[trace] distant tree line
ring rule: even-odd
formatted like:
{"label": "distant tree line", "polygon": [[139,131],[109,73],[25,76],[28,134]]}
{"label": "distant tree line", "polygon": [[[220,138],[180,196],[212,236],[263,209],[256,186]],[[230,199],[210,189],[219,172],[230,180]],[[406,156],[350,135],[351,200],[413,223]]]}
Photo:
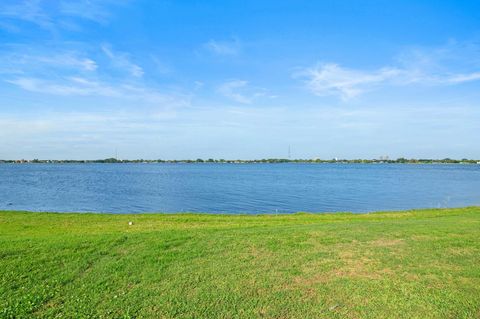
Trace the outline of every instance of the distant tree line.
{"label": "distant tree line", "polygon": [[244,160],[238,159],[234,160],[230,159],[203,159],[199,158],[194,160],[190,159],[180,160],[148,159],[143,159],[125,160],[113,158],[106,158],[108,159],[88,160],[47,160],[43,159],[23,160],[0,160],[0,163],[35,163],[42,164],[55,163],[59,164],[92,163],[176,163],[244,163],[248,164],[263,163],[346,163],[362,163],[369,164],[384,163],[395,164],[399,163],[404,164],[480,164],[480,160],[470,159],[452,159],[448,158],[440,159],[409,159],[405,158],[391,159],[311,159],[288,159],[274,158],[266,159]]}

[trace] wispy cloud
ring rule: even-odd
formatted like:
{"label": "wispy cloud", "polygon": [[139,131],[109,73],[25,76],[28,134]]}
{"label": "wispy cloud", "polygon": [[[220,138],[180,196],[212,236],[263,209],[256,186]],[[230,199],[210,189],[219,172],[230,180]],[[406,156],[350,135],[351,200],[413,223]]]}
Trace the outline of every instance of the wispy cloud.
{"label": "wispy cloud", "polygon": [[96,81],[79,77],[61,78],[56,81],[30,77],[20,77],[5,81],[27,91],[45,94],[63,96],[95,96],[124,99],[132,101],[140,101],[152,104],[171,107],[180,106],[185,106],[189,104],[189,97],[181,94],[169,94],[163,93],[151,87],[121,83],[116,85],[109,84],[101,81]]}
{"label": "wispy cloud", "polygon": [[252,100],[243,94],[238,91],[242,89],[243,89],[247,86],[248,82],[247,81],[237,80],[233,80],[224,83],[218,87],[218,92],[223,95],[239,103],[243,103],[247,104],[251,102]]}
{"label": "wispy cloud", "polygon": [[453,75],[448,78],[448,82],[453,84],[457,83],[461,83],[466,82],[480,80],[480,72],[472,72],[474,73],[465,74],[461,74]]}
{"label": "wispy cloud", "polygon": [[309,90],[318,96],[337,95],[344,99],[348,99],[356,96],[362,93],[368,88],[392,79],[398,76],[402,71],[392,68],[384,68],[370,72],[344,68],[334,63],[327,63],[314,66],[303,71],[298,75],[307,78],[305,82]]}
{"label": "wispy cloud", "polygon": [[130,56],[126,53],[114,52],[109,45],[105,44],[101,48],[105,54],[111,61],[113,66],[121,70],[124,70],[131,75],[135,77],[141,77],[145,74],[143,68],[136,64],[130,61]]}
{"label": "wispy cloud", "polygon": [[25,90],[38,93],[58,95],[68,96],[73,95],[97,95],[111,97],[119,97],[120,93],[115,89],[107,85],[81,78],[65,78],[58,82],[38,78],[26,77],[20,77],[10,80],[6,80],[6,82],[13,84]]}
{"label": "wispy cloud", "polygon": [[[112,8],[121,5],[128,3],[128,0],[67,0],[24,0],[14,1],[6,0],[0,3],[0,15],[8,19],[25,21],[46,29],[53,31],[59,28],[73,26],[73,21],[67,22],[68,19],[80,19],[93,21],[99,23],[107,23],[111,15]],[[7,22],[2,23],[4,29],[14,32],[19,31],[18,27]]]}
{"label": "wispy cloud", "polygon": [[6,1],[0,4],[0,15],[7,18],[21,20],[29,22],[37,25],[43,28],[52,28],[53,24],[53,20],[51,16],[47,14],[43,7],[43,1],[39,0],[25,0],[23,1]]}
{"label": "wispy cloud", "polygon": [[214,40],[212,39],[205,43],[204,46],[207,50],[217,55],[235,55],[239,53],[241,48],[241,44],[239,40],[235,38],[235,39],[228,41],[220,41]]}
{"label": "wispy cloud", "polygon": [[71,16],[93,21],[100,23],[106,23],[111,16],[110,7],[116,5],[121,5],[126,3],[128,1],[122,0],[115,0],[117,1],[109,0],[64,0],[59,2],[59,12],[63,15],[67,16]]}
{"label": "wispy cloud", "polygon": [[277,96],[268,95],[266,89],[257,87],[250,86],[248,81],[243,80],[233,79],[225,82],[217,87],[217,92],[231,100],[243,104],[248,104],[252,103],[256,99],[262,97],[274,98]]}
{"label": "wispy cloud", "polygon": [[78,51],[70,50],[59,51],[52,54],[48,54],[47,50],[40,49],[32,47],[28,48],[25,46],[16,46],[9,48],[8,52],[0,55],[0,74],[7,75],[33,75],[42,74],[43,76],[60,73],[64,74],[95,73],[99,67],[97,62],[83,53]]}
{"label": "wispy cloud", "polygon": [[150,55],[150,57],[156,67],[155,70],[160,74],[165,75],[173,72],[173,70],[171,66],[163,61],[157,57],[153,55]]}
{"label": "wispy cloud", "polygon": [[54,69],[85,71],[93,71],[97,70],[98,66],[97,62],[77,52],[69,51],[58,52],[48,55],[44,52],[38,53],[12,52],[0,56],[1,60],[0,65],[1,66],[0,73],[21,72],[21,73],[30,72],[37,70],[43,70],[47,68]]}
{"label": "wispy cloud", "polygon": [[[372,70],[347,68],[335,63],[320,63],[295,73],[293,77],[303,79],[306,86],[313,94],[320,96],[337,96],[346,101],[367,91],[373,90],[382,86],[404,86],[413,84],[430,86],[453,85],[480,80],[480,65],[471,64],[466,66],[464,61],[469,52],[454,50],[451,44],[443,48],[430,51],[414,50],[401,54],[397,60],[397,65],[387,66]],[[472,58],[466,60],[472,62]]]}
{"label": "wispy cloud", "polygon": [[[8,52],[0,55],[0,71],[4,83],[8,83],[26,91],[55,96],[94,96],[118,99],[119,102],[124,101],[130,102],[139,101],[146,105],[167,106],[172,107],[189,105],[191,97],[180,89],[175,88],[161,89],[153,83],[145,83],[142,78],[144,73],[142,68],[130,61],[128,53],[118,53],[105,46],[101,48],[97,47],[93,52],[70,49],[66,49],[62,52],[55,52],[49,55],[49,49],[42,47],[13,46],[8,48]],[[132,75],[126,77],[125,73]],[[89,57],[94,55],[96,59]]]}
{"label": "wispy cloud", "polygon": [[248,82],[247,81],[239,80],[233,80],[224,83],[218,87],[218,92],[226,97],[235,101],[239,103],[247,104],[251,103],[251,99],[239,91],[245,88],[248,84]]}
{"label": "wispy cloud", "polygon": [[65,54],[60,56],[48,57],[41,57],[39,60],[40,63],[47,63],[64,66],[65,67],[75,67],[85,71],[93,71],[97,70],[98,66],[96,62],[90,58],[82,57],[75,56],[75,54]]}

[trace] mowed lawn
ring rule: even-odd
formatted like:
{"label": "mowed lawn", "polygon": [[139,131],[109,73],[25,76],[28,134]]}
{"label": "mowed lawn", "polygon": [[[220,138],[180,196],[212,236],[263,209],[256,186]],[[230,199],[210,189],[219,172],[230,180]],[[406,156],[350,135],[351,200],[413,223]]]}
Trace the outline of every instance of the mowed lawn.
{"label": "mowed lawn", "polygon": [[232,215],[160,214],[125,215],[0,212],[0,318],[303,318],[480,318],[480,207],[470,208],[362,214],[308,214],[241,216]]}

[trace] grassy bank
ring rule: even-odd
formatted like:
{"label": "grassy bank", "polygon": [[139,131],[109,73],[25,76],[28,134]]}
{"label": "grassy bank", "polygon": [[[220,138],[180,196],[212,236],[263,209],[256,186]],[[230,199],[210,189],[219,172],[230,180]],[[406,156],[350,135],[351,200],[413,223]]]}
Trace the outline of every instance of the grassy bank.
{"label": "grassy bank", "polygon": [[315,215],[311,214],[244,216],[206,215],[119,215],[0,212],[0,318],[64,317],[71,318],[94,317],[117,318],[417,318],[480,318],[480,207],[458,209],[424,210],[394,213]]}

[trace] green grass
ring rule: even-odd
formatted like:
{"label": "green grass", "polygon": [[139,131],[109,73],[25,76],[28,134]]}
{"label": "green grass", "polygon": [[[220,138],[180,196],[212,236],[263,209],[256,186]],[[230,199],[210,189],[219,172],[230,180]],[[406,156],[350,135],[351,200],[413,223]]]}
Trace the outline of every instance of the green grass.
{"label": "green grass", "polygon": [[0,212],[0,318],[7,318],[241,318],[480,318],[480,207],[364,214],[307,214],[247,216],[186,214],[170,215],[154,214],[132,215],[32,213],[22,212]]}

